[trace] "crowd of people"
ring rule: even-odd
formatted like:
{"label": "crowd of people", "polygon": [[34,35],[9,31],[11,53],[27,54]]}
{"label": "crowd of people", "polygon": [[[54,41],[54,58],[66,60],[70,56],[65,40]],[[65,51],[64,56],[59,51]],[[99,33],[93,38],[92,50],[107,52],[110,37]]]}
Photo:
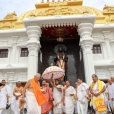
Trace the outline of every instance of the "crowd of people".
{"label": "crowd of people", "polygon": [[2,80],[2,82],[0,85],[0,114],[2,114],[3,110],[6,108],[7,102],[11,101],[10,102],[10,104],[12,111],[16,114],[20,114],[20,112],[24,105],[26,104],[27,112],[27,114],[74,114],[87,114],[89,109],[92,113],[97,114],[107,114],[107,112],[114,113],[114,77],[109,78],[107,83],[103,83],[105,82],[99,80],[97,76],[94,73],[92,76],[93,83],[92,81],[90,85],[86,85],[81,78],[78,78],[76,82],[74,87],[70,85],[70,81],[63,81],[62,84],[59,84],[59,80],[53,80],[53,75],[50,80],[46,81],[47,80],[42,80],[42,86],[40,86],[40,82],[38,81],[42,78],[38,72],[34,77],[27,82],[24,88],[21,86],[21,82],[19,80],[16,84],[16,86],[13,91],[13,96],[12,98],[10,87],[7,85],[5,80]]}

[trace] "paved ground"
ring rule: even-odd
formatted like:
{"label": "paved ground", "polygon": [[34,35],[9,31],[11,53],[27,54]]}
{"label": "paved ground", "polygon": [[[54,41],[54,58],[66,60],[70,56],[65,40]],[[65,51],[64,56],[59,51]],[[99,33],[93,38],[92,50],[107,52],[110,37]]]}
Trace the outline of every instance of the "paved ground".
{"label": "paved ground", "polygon": [[[10,108],[6,110],[4,110],[2,114],[14,114],[11,110]],[[25,113],[24,112],[24,111],[19,114],[27,114]]]}
{"label": "paved ground", "polygon": [[[6,110],[4,110],[2,114],[14,114],[11,110],[10,108]],[[23,112],[25,111],[22,111],[21,114],[27,114]],[[109,114],[113,114],[111,113],[106,113]],[[87,114],[91,114],[93,113],[89,113]]]}

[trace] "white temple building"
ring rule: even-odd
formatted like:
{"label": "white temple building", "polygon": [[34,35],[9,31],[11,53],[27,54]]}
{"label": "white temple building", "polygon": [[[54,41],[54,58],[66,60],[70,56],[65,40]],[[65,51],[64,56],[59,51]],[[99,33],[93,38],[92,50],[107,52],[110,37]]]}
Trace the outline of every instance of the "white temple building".
{"label": "white temple building", "polygon": [[56,45],[61,44],[65,45],[68,51],[66,53],[68,60],[66,60],[66,75],[67,79],[71,80],[72,84],[73,85],[77,78],[77,77],[82,76],[89,85],[90,83],[92,74],[96,74],[100,80],[105,81],[112,76],[114,76],[114,6],[105,6],[102,12],[92,7],[82,6],[82,1],[76,0],[75,1],[51,2],[35,4],[36,9],[32,10],[28,12],[24,13],[18,17],[15,12],[9,14],[2,20],[0,20],[0,80],[5,79],[8,83],[11,88],[13,88],[18,80],[22,82],[23,85],[30,79],[38,72],[42,73],[44,69],[52,63],[56,64],[54,60],[55,54],[53,50]]}

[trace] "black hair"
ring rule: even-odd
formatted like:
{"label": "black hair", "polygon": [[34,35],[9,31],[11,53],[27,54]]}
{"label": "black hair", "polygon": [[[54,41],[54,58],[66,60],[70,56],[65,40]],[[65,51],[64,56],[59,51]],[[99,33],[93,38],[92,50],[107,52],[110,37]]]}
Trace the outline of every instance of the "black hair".
{"label": "black hair", "polygon": [[67,80],[66,80],[66,83],[68,81],[70,84],[70,80]]}
{"label": "black hair", "polygon": [[83,81],[83,78],[81,77],[76,78]]}
{"label": "black hair", "polygon": [[0,83],[0,86],[2,86],[2,83]]}
{"label": "black hair", "polygon": [[62,83],[64,82],[66,81],[62,81]]}
{"label": "black hair", "polygon": [[2,82],[4,81],[6,80],[2,80]]}
{"label": "black hair", "polygon": [[97,78],[99,77],[95,74],[91,75],[94,76]]}

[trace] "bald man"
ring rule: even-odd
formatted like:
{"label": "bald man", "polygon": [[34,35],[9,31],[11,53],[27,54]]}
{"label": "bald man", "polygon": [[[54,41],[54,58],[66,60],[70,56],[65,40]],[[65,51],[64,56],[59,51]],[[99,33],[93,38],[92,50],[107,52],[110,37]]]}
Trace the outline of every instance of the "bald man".
{"label": "bald man", "polygon": [[25,97],[25,93],[26,93],[26,97],[27,109],[27,114],[41,114],[41,105],[42,105],[47,102],[47,99],[41,91],[40,88],[40,82],[39,84],[40,76],[42,76],[38,73],[33,77],[35,78],[30,79],[26,84],[23,90],[22,101],[23,102]]}

